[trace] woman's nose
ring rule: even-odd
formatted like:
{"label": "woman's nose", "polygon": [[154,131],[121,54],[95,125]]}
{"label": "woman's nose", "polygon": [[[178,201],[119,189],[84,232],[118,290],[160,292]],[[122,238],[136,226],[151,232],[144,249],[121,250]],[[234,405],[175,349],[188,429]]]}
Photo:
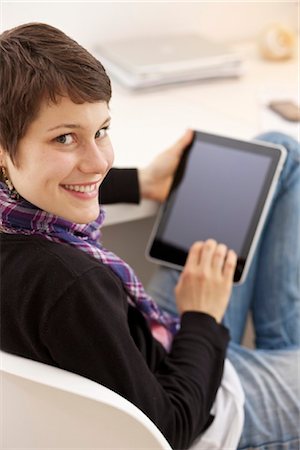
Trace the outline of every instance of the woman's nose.
{"label": "woman's nose", "polygon": [[87,173],[99,173],[101,174],[106,173],[109,167],[109,159],[107,155],[107,152],[102,149],[94,142],[86,145],[84,150],[84,154],[81,160],[80,167],[80,171]]}

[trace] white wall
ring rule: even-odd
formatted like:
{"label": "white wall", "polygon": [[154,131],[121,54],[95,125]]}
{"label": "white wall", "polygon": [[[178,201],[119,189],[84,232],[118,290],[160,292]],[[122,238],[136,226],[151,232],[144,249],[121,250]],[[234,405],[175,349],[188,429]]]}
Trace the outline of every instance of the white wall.
{"label": "white wall", "polygon": [[153,35],[165,32],[179,33],[189,31],[201,33],[216,40],[229,41],[235,41],[255,37],[269,22],[280,22],[294,29],[297,29],[297,2],[292,0],[263,2],[255,1],[228,2],[224,1],[214,2],[114,2],[54,1],[50,2],[6,1],[1,1],[1,25],[3,30],[29,21],[42,21],[58,27],[91,50],[97,42],[126,36]]}

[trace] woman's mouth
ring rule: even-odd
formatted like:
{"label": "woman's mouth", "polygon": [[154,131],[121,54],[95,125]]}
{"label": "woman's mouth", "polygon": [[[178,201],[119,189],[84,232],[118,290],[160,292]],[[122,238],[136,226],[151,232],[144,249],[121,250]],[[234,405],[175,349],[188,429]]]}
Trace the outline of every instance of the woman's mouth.
{"label": "woman's mouth", "polygon": [[93,183],[95,184],[79,185],[81,184],[75,185],[69,185],[67,184],[62,186],[66,189],[72,191],[84,193],[91,192],[97,189],[97,183]]}
{"label": "woman's mouth", "polygon": [[73,196],[83,199],[90,199],[95,197],[99,195],[98,194],[99,182],[95,183],[86,184],[69,184],[61,185],[62,188],[67,191]]}

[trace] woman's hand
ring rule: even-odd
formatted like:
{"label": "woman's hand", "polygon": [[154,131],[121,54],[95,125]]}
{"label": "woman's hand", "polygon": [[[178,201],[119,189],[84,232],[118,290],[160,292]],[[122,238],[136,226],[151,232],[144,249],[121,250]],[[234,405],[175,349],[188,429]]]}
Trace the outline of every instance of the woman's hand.
{"label": "woman's hand", "polygon": [[227,307],[232,288],[234,273],[237,261],[237,257],[234,251],[230,250],[223,244],[219,244],[215,241],[211,239],[204,242],[196,242],[191,248],[183,271],[178,281],[175,292],[178,311],[182,314],[187,311],[195,311],[207,313],[213,317],[220,323]]}
{"label": "woman's hand", "polygon": [[167,198],[175,172],[184,150],[192,141],[194,132],[191,130],[187,130],[185,134],[171,147],[158,155],[147,167],[139,170],[139,180],[141,197],[157,201],[162,202]]}

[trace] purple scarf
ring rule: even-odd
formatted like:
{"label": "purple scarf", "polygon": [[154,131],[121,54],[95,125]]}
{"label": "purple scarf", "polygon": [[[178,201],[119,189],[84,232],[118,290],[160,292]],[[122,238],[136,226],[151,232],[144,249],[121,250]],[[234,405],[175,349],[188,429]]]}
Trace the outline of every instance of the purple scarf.
{"label": "purple scarf", "polygon": [[98,218],[93,222],[86,224],[78,224],[70,222],[60,217],[39,209],[35,206],[23,199],[17,200],[11,198],[9,191],[4,183],[0,183],[0,232],[11,234],[36,235],[54,242],[69,244],[89,254],[104,264],[108,265],[120,279],[128,296],[128,302],[136,307],[146,319],[151,329],[153,336],[162,343],[167,350],[169,349],[174,335],[178,331],[180,324],[179,319],[171,316],[161,310],[151,297],[147,295],[141,283],[130,266],[117,256],[103,247],[100,242],[101,235],[100,228],[103,223],[105,215],[102,209]]}

